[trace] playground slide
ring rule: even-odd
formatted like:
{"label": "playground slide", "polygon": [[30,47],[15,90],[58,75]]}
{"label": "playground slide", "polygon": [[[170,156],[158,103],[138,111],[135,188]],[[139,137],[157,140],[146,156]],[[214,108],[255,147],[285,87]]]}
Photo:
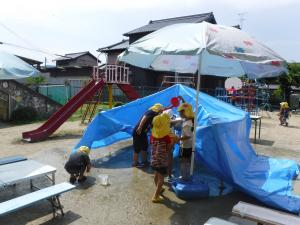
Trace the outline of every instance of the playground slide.
{"label": "playground slide", "polygon": [[118,86],[125,94],[128,98],[130,100],[135,100],[140,97],[139,96],[139,95],[137,91],[129,84],[118,84]]}
{"label": "playground slide", "polygon": [[90,98],[95,94],[95,92],[103,87],[105,83],[101,80],[102,81],[97,82],[93,79],[87,86],[82,89],[73,97],[62,107],[51,116],[43,125],[36,129],[31,131],[25,132],[22,135],[24,140],[31,142],[39,141],[45,139],[57,130],[75,111]]}

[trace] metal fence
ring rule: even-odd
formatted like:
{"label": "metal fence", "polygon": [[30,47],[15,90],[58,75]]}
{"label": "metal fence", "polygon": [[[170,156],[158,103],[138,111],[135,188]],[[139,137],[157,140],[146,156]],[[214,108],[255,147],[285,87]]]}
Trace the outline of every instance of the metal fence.
{"label": "metal fence", "polygon": [[[235,106],[247,111],[262,109],[268,110],[271,108],[269,104],[269,99],[270,95],[267,91],[257,89],[255,95],[251,99],[247,98],[241,98],[233,103],[232,97],[228,95],[227,91],[223,88],[209,89],[205,88],[200,90],[202,92],[215,97],[225,102],[235,104]],[[80,90],[83,87],[87,84],[88,80],[74,80],[67,85],[41,85],[38,89],[40,93],[48,97],[61,104],[65,104],[68,100],[77,94]],[[162,87],[142,86],[134,86],[133,88],[138,92],[140,97],[148,96],[162,90]],[[130,101],[127,97],[118,86],[114,84],[113,87],[113,101],[116,102],[126,103]],[[96,98],[101,102],[105,104],[107,103],[109,98],[108,93],[108,86],[104,86],[104,87],[101,91],[101,95]]]}
{"label": "metal fence", "polygon": [[38,88],[38,92],[40,93],[63,105],[64,104],[72,97],[71,94],[71,90],[69,85],[40,85]]}

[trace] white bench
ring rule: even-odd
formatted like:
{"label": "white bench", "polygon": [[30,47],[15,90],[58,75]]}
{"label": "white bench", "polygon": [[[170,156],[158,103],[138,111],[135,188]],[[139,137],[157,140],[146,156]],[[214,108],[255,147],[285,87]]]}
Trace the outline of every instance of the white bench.
{"label": "white bench", "polygon": [[214,217],[210,218],[207,222],[206,221],[204,225],[236,225],[238,224],[227,221]]}
{"label": "white bench", "polygon": [[27,159],[27,158],[23,156],[19,155],[14,155],[16,156],[11,156],[0,158],[0,166],[3,165],[17,162],[22,161],[28,160]]}
{"label": "white bench", "polygon": [[271,209],[243,202],[240,202],[234,206],[232,210],[233,215],[250,220],[255,222],[259,225],[296,225],[300,224],[300,217],[295,215],[286,213]]}
{"label": "white bench", "polygon": [[64,216],[62,206],[59,199],[59,195],[65,192],[67,192],[75,188],[75,186],[69,183],[65,182],[63,183],[62,183],[45,188],[16,198],[0,203],[0,216],[6,215],[7,214],[13,212],[31,205],[42,200],[46,199],[50,201],[52,207],[53,213],[54,218],[58,209],[61,211],[61,215]]}

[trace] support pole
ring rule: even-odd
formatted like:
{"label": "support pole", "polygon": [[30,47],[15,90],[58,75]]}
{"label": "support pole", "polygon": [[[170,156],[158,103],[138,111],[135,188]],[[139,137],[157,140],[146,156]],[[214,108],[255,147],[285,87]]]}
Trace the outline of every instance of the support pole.
{"label": "support pole", "polygon": [[199,101],[200,84],[201,76],[201,70],[202,54],[204,49],[203,48],[199,54],[198,63],[198,76],[197,85],[196,98],[196,102],[195,106],[196,108],[195,112],[194,125],[193,139],[192,150],[191,162],[190,173],[191,177],[193,175],[194,165],[195,156],[196,142],[196,136],[198,123]]}
{"label": "support pole", "polygon": [[112,109],[113,102],[112,89],[112,84],[108,84],[109,94],[109,109]]}

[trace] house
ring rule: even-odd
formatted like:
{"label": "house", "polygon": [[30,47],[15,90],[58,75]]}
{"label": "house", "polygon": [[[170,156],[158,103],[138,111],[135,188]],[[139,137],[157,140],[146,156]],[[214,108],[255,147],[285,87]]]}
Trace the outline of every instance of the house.
{"label": "house", "polygon": [[98,63],[101,63],[94,55],[87,51],[83,52],[73,53],[66,54],[54,60],[56,63],[56,67],[47,67],[42,70],[43,73],[46,78],[48,84],[64,84],[68,83],[73,80],[86,80],[90,79],[93,71],[93,67],[98,65]]}
{"label": "house", "polygon": [[[129,46],[129,44],[150,33],[160,29],[166,26],[179,23],[199,23],[204,21],[215,24],[217,23],[214,16],[212,12],[206,13],[186,16],[156,20],[150,20],[148,24],[132,30],[123,34],[128,39],[125,39],[120,42],[96,50],[107,55],[107,64],[115,64],[118,56],[121,53]],[[157,87],[157,88],[161,86],[165,76],[170,76],[175,78],[174,73],[168,72],[162,72],[142,69],[130,65],[130,81],[133,86],[153,87]],[[224,87],[225,78],[222,78],[210,76],[202,76],[201,81],[201,88],[212,89],[218,86]],[[194,74],[189,74],[188,76],[196,78]]]}
{"label": "house", "polygon": [[29,58],[23,56],[15,55],[16,56],[27,63],[39,70],[41,69],[41,66],[42,62]]}

